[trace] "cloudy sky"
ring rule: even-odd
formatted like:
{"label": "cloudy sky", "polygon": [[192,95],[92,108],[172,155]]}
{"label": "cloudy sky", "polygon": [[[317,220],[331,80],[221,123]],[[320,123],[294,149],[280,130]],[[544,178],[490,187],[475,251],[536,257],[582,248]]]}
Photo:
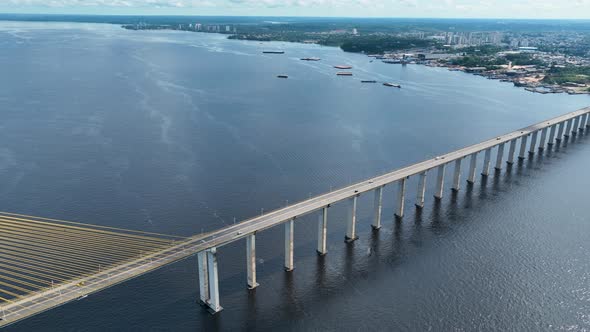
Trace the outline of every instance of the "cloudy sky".
{"label": "cloudy sky", "polygon": [[567,18],[590,19],[590,0],[422,0],[0,0],[0,13],[70,13],[93,14],[125,14],[230,15],[309,16],[352,16],[375,17],[471,17],[494,18]]}

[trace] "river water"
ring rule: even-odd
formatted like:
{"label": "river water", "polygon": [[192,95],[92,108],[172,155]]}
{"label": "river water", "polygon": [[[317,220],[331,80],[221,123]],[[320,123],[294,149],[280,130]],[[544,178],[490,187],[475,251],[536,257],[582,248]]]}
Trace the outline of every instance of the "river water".
{"label": "river water", "polygon": [[[231,41],[220,35],[163,31],[127,31],[113,25],[0,22],[0,210],[118,227],[185,236],[216,229],[263,212],[390,170],[429,158],[590,104],[589,96],[535,95],[507,84],[444,69],[412,65],[390,65],[331,48],[312,45]],[[370,231],[372,194],[359,198],[358,242],[345,245],[344,206],[336,205],[330,210],[328,256],[316,256],[317,215],[300,218],[295,226],[295,271],[283,272],[283,229],[279,227],[258,234],[258,290],[246,290],[245,241],[219,249],[221,303],[225,310],[212,318],[198,303],[196,259],[189,259],[13,325],[8,330],[18,331],[373,330],[509,330],[588,331],[590,325],[590,219],[588,210],[590,142],[584,134],[566,144],[474,185],[434,203],[431,180],[425,209],[417,213],[410,198],[404,220],[393,220],[395,185],[385,188],[383,229]],[[354,77],[337,77],[333,65],[353,65]],[[360,83],[361,78],[402,84],[402,89]],[[408,197],[414,197],[417,180],[409,179]],[[263,50],[285,50],[285,55],[262,54]],[[319,62],[301,62],[300,57],[321,57]],[[289,79],[276,79],[279,74],[289,75]]]}

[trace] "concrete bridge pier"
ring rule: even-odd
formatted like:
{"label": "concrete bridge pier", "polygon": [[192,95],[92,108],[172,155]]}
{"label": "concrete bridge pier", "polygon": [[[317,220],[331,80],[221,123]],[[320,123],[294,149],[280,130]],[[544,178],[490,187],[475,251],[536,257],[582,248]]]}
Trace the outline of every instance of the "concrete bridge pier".
{"label": "concrete bridge pier", "polygon": [[587,120],[586,125],[587,128],[590,128],[590,114],[587,113],[586,116]]}
{"label": "concrete bridge pier", "polygon": [[461,183],[461,172],[462,162],[462,158],[455,160],[455,170],[454,174],[452,190],[457,192],[460,191]]}
{"label": "concrete bridge pier", "polygon": [[208,278],[209,290],[209,297],[208,306],[211,312],[214,314],[224,309],[220,305],[218,277],[217,254],[217,249],[214,247],[207,251]]}
{"label": "concrete bridge pier", "polygon": [[358,239],[356,232],[356,219],[357,201],[358,195],[356,195],[348,200],[347,215],[347,232],[345,237],[345,241],[349,243],[354,241]]}
{"label": "concrete bridge pier", "polygon": [[247,244],[246,242],[247,256],[246,254],[247,262],[247,284],[249,289],[253,289],[259,286],[256,279],[256,233],[250,235],[246,238]]}
{"label": "concrete bridge pier", "polygon": [[563,138],[563,134],[565,129],[566,123],[568,121],[563,121],[558,124],[559,126],[559,128],[558,133],[556,138],[556,142],[561,142]]}
{"label": "concrete bridge pier", "polygon": [[294,218],[285,223],[285,250],[284,265],[285,271],[289,272],[293,271],[294,267],[293,252],[294,254]]}
{"label": "concrete bridge pier", "polygon": [[505,147],[505,143],[501,143],[498,147],[497,156],[496,161],[495,170],[500,171],[502,170],[503,160],[504,151]]}
{"label": "concrete bridge pier", "polygon": [[377,230],[381,228],[382,207],[383,195],[383,188],[385,187],[380,187],[374,190],[374,202],[373,221],[372,225],[373,229]]}
{"label": "concrete bridge pier", "polygon": [[583,131],[586,126],[586,124],[588,113],[587,113],[580,116],[580,121],[578,129],[579,131]]}
{"label": "concrete bridge pier", "polygon": [[420,208],[424,208],[425,198],[426,186],[427,170],[419,175],[419,182],[417,192],[416,207]]}
{"label": "concrete bridge pier", "polygon": [[404,179],[399,180],[398,188],[397,205],[397,210],[395,214],[398,218],[403,218],[404,214],[405,201],[406,187],[406,183],[408,178],[404,178]]}
{"label": "concrete bridge pier", "polygon": [[328,210],[329,206],[323,208],[319,217],[318,228],[318,237],[317,250],[318,254],[323,256],[327,254],[327,230],[328,214]]}
{"label": "concrete bridge pier", "polygon": [[218,275],[217,262],[217,251],[215,247],[208,250],[197,253],[198,261],[199,282],[200,300],[200,304],[207,306],[209,311],[214,314],[224,309],[220,306],[219,297]]}
{"label": "concrete bridge pier", "polygon": [[483,170],[481,174],[484,176],[488,176],[489,174],[491,159],[491,148],[489,148],[485,150],[484,161]]}
{"label": "concrete bridge pier", "polygon": [[208,265],[207,264],[207,255],[206,251],[202,251],[197,254],[198,262],[199,289],[200,299],[200,305],[208,305],[209,297],[210,299],[209,292]]}
{"label": "concrete bridge pier", "polygon": [[519,158],[520,160],[524,160],[525,158],[527,143],[528,139],[528,135],[526,135],[521,137],[521,145],[520,149]]}
{"label": "concrete bridge pier", "polygon": [[541,138],[540,136],[539,148],[538,146],[539,151],[543,151],[545,148],[546,141],[548,130],[549,128],[547,127],[543,129],[542,128]]}
{"label": "concrete bridge pier", "polygon": [[514,163],[514,158],[516,149],[517,139],[514,139],[510,141],[510,144],[508,157],[507,164],[511,164],[510,165]]}
{"label": "concrete bridge pier", "polygon": [[478,153],[476,152],[471,155],[470,162],[470,167],[467,182],[473,184],[475,184],[476,173],[477,163],[477,157]]}
{"label": "concrete bridge pier", "polygon": [[553,146],[554,144],[556,132],[558,125],[559,124],[554,124],[550,129],[550,134],[549,139],[547,145],[549,146]]}
{"label": "concrete bridge pier", "polygon": [[436,191],[434,197],[437,199],[443,199],[444,181],[446,165],[447,164],[443,164],[438,167],[438,171],[436,187]]}
{"label": "concrete bridge pier", "polygon": [[538,130],[534,132],[533,131],[532,136],[529,151],[529,153],[530,155],[534,155],[536,151],[536,147],[538,135]]}
{"label": "concrete bridge pier", "polygon": [[588,117],[588,113],[587,113],[583,115],[582,116],[579,128],[580,131],[584,131],[584,130],[586,127],[586,125]]}
{"label": "concrete bridge pier", "polygon": [[574,120],[574,124],[571,132],[573,136],[576,136],[578,132],[579,124],[581,120],[581,116],[579,116],[572,120]]}
{"label": "concrete bridge pier", "polygon": [[567,127],[564,134],[564,137],[569,138],[572,128],[574,120],[575,119],[571,119],[567,121]]}

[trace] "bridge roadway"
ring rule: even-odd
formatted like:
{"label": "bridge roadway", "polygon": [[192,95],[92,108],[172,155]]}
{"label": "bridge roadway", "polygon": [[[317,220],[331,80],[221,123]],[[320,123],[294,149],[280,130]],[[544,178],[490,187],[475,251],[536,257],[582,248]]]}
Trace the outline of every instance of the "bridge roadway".
{"label": "bridge roadway", "polygon": [[303,201],[268,213],[213,232],[202,238],[192,241],[198,249],[195,251],[200,251],[228,244],[245,237],[250,234],[268,229],[293,219],[319,210],[327,206],[370,191],[406,178],[450,163],[458,159],[462,159],[473,154],[528,135],[534,132],[577,117],[581,115],[590,113],[590,107],[573,112],[517,130],[513,132],[431,159],[415,164],[336,190]]}
{"label": "bridge roadway", "polygon": [[[514,141],[558,124],[565,128],[566,122],[578,118],[581,129],[589,118],[590,107],[544,121],[486,141],[476,144],[421,162],[327,193],[297,203],[206,234],[197,235],[161,251],[89,276],[4,305],[0,327],[5,326],[47,310],[82,298],[86,295],[91,294],[196,254],[211,250],[247,237],[261,231],[325,208],[332,204],[346,200],[407,178],[439,167],[491,148]],[[217,277],[215,273],[214,280],[207,280],[207,284],[214,283],[217,288]],[[217,305],[211,309],[215,312],[222,309]],[[578,131],[568,124],[569,130]],[[590,128],[590,120],[587,124]],[[559,131],[563,134],[563,128]]]}

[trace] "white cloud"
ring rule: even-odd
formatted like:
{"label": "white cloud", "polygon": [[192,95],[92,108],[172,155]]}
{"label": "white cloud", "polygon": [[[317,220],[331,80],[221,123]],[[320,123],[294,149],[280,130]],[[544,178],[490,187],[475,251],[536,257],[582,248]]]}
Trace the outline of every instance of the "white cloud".
{"label": "white cloud", "polygon": [[31,11],[46,7],[48,12],[72,12],[81,11],[91,13],[114,13],[118,12],[133,13],[147,12],[152,13],[198,14],[202,13],[222,15],[227,14],[269,15],[346,16],[391,16],[430,17],[512,17],[535,18],[590,18],[590,0],[572,0],[566,1],[546,0],[0,0],[0,11],[13,9],[26,11],[28,7]]}
{"label": "white cloud", "polygon": [[169,7],[182,8],[199,7],[205,5],[211,5],[211,1],[189,0],[8,0],[8,4],[15,6],[26,6],[49,7],[126,7],[149,8],[162,8]]}
{"label": "white cloud", "polygon": [[149,8],[163,8],[167,7],[184,8],[191,8],[215,5],[221,7],[225,7],[233,5],[239,6],[262,7],[312,7],[316,6],[361,7],[382,7],[385,5],[395,5],[416,6],[419,0],[223,0],[214,2],[203,0],[7,0],[9,5],[15,6],[58,7],[126,7]]}

